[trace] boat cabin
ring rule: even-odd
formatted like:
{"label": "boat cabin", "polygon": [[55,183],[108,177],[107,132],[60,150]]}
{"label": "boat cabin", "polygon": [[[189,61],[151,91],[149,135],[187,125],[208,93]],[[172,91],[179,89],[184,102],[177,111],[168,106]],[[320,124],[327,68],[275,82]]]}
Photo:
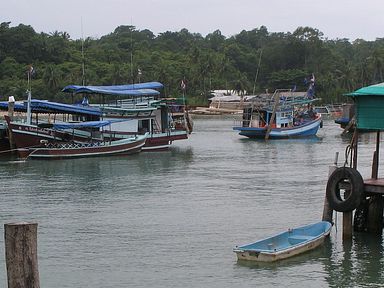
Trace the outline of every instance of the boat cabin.
{"label": "boat cabin", "polygon": [[[267,109],[269,110],[262,110],[250,108],[245,108],[243,115],[243,127],[247,127],[262,128],[266,126],[270,121],[273,115],[273,110]],[[275,114],[275,118],[271,124],[275,128],[286,128],[294,126],[294,111],[291,109],[287,109],[285,110],[277,111]]]}

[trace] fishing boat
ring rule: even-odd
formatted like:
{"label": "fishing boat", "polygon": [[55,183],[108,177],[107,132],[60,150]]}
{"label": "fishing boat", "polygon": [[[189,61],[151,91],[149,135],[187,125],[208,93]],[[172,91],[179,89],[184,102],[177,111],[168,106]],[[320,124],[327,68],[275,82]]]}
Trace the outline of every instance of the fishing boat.
{"label": "fishing boat", "polygon": [[254,97],[250,103],[244,108],[241,121],[236,120],[233,130],[239,131],[240,135],[251,138],[276,139],[315,136],[322,123],[321,114],[317,113],[313,110],[312,104],[316,99],[308,96],[307,92],[293,92],[289,89],[283,90],[278,88],[271,97],[271,95],[260,95],[260,97]]}
{"label": "fishing boat", "polygon": [[[137,135],[122,139],[119,140],[109,141],[102,140],[96,141],[92,138],[87,142],[66,141],[68,142],[50,140],[41,140],[39,146],[17,149],[21,158],[44,159],[55,159],[78,158],[101,156],[120,155],[125,155],[140,152],[145,143],[147,134],[143,135]],[[100,128],[111,124],[111,121],[107,121],[95,121],[76,123],[70,123],[52,124],[51,130],[85,129],[92,128],[90,129]],[[13,125],[11,122],[10,124],[11,130]]]}
{"label": "fishing boat", "polygon": [[314,249],[321,245],[324,241],[326,236],[330,235],[332,224],[326,221],[322,221],[316,223],[288,230],[284,232],[271,237],[260,240],[253,243],[240,246],[236,246],[233,250],[237,255],[238,260],[245,260],[261,262],[272,262],[288,258]]}
{"label": "fishing boat", "polygon": [[[12,140],[16,149],[35,147],[39,147],[43,141],[68,142],[69,139],[78,143],[87,142],[93,137],[95,142],[100,136],[96,131],[100,128],[86,129],[72,129],[64,130],[52,129],[52,124],[79,123],[89,121],[99,121],[102,114],[100,109],[81,105],[73,105],[34,99],[28,101],[15,103],[14,110],[22,113],[22,117],[10,117],[5,114],[5,118],[7,125],[8,133],[12,136]],[[0,110],[8,110],[8,102],[0,102]]]}
{"label": "fishing boat", "polygon": [[97,86],[89,86],[69,85],[62,90],[73,95],[80,94],[86,95],[88,101],[94,95],[99,95],[103,98],[102,103],[96,103],[90,104],[90,106],[99,108],[102,113],[102,119],[134,119],[136,124],[129,123],[129,126],[125,126],[121,123],[112,124],[113,135],[110,135],[114,140],[126,137],[133,133],[138,133],[143,134],[147,132],[149,133],[145,146],[143,147],[143,151],[152,151],[165,150],[169,148],[173,141],[187,139],[193,128],[192,121],[185,106],[185,101],[178,102],[177,99],[170,99],[160,98],[160,93],[157,89],[161,89],[164,85],[159,82],[147,82],[127,85]]}

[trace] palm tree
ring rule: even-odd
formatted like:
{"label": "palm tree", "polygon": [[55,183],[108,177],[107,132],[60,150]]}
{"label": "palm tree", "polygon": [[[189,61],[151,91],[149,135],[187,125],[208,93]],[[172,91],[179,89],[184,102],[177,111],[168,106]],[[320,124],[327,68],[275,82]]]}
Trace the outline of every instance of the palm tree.
{"label": "palm tree", "polygon": [[59,86],[59,82],[58,73],[54,66],[53,65],[49,65],[47,66],[46,67],[43,76],[43,81],[44,83],[50,91],[55,91],[57,90]]}

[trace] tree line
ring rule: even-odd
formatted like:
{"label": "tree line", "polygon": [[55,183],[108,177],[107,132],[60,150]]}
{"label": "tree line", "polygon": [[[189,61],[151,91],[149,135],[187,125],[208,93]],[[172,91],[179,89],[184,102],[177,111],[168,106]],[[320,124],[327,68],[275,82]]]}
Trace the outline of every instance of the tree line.
{"label": "tree line", "polygon": [[72,40],[67,32],[38,33],[29,25],[20,24],[14,27],[10,27],[11,22],[2,22],[0,28],[0,100],[4,101],[11,95],[20,100],[26,98],[27,82],[27,73],[32,65],[35,71],[30,83],[34,98],[70,102],[69,96],[60,91],[64,86],[72,84],[99,85],[125,84],[152,81],[162,82],[165,86],[162,92],[164,97],[179,97],[182,92],[180,85],[182,79],[186,84],[186,96],[190,105],[199,105],[206,104],[212,90],[219,89],[227,89],[249,94],[258,93],[284,88],[306,89],[304,79],[314,74],[316,78],[316,95],[326,103],[338,103],[346,100],[343,94],[364,86],[383,82],[384,56],[384,38],[378,38],[374,41],[340,39],[332,40],[325,38],[322,32],[312,27],[299,27],[293,32],[270,33],[265,25],[250,31],[244,30],[234,36],[226,37],[217,30],[203,37],[200,33],[190,33],[186,28],[174,33],[169,31],[156,35],[148,30],[139,30],[130,25],[117,27],[113,32],[98,39],[91,38]]}

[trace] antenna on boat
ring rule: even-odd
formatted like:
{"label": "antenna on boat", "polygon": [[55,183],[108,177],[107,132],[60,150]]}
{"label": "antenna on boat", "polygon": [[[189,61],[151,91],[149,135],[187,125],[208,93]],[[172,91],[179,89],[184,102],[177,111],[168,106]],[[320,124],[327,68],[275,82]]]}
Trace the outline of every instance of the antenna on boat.
{"label": "antenna on boat", "polygon": [[81,46],[82,62],[82,85],[85,86],[85,65],[84,48],[84,42],[83,29],[83,25],[82,16],[81,19]]}
{"label": "antenna on boat", "polygon": [[251,94],[255,95],[255,87],[259,72],[261,61],[262,54],[262,50],[261,48],[259,58],[258,65],[255,77],[253,89],[253,93]]}

